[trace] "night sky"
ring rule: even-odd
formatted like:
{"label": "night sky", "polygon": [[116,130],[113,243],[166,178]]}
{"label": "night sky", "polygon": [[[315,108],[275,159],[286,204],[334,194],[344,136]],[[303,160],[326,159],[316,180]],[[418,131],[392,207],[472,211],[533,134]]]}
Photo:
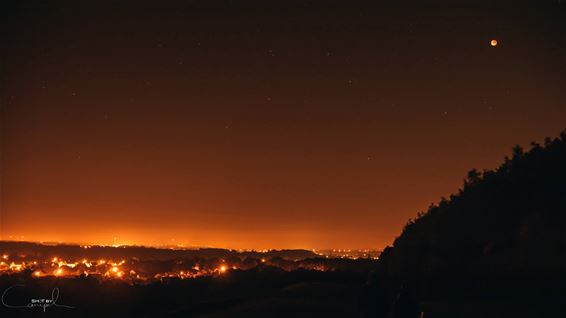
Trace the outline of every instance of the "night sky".
{"label": "night sky", "polygon": [[0,239],[97,243],[144,244],[176,244],[238,248],[383,248],[399,234],[406,221],[441,198],[457,191],[469,169],[495,168],[515,144],[528,145],[566,129],[566,6],[555,1],[458,1],[434,1],[424,5],[411,1],[203,1],[163,1],[51,2],[17,1],[1,4],[0,85],[1,137]]}

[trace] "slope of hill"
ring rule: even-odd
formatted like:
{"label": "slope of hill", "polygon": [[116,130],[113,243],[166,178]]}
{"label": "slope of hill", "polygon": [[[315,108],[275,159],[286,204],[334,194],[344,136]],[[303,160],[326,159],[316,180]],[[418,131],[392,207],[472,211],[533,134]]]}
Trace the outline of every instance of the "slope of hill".
{"label": "slope of hill", "polygon": [[556,139],[546,138],[544,146],[533,143],[531,149],[525,153],[518,145],[513,150],[513,154],[498,169],[482,171],[471,170],[458,193],[429,207],[428,211],[409,221],[401,234],[381,255],[380,267],[369,287],[369,295],[381,294],[382,312],[389,312],[402,295],[409,295],[415,304],[413,312],[422,311],[423,301],[429,300],[482,299],[488,301],[505,301],[510,303],[528,301],[542,302],[560,299],[565,290],[564,283],[566,262],[566,130]]}

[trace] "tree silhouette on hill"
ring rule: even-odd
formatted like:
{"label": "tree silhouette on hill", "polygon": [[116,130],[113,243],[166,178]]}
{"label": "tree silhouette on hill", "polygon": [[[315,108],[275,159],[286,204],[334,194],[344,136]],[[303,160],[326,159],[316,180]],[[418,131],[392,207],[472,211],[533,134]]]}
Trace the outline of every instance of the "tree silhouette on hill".
{"label": "tree silhouette on hill", "polygon": [[[564,287],[556,287],[554,281],[564,281],[566,265],[566,129],[557,139],[546,138],[543,146],[533,142],[528,152],[518,145],[513,148],[511,158],[506,157],[503,163],[494,170],[470,170],[458,192],[431,205],[426,212],[418,213],[416,217],[408,221],[399,237],[395,239],[393,246],[386,248],[380,257],[378,275],[382,281],[378,287],[380,295],[388,295],[394,303],[395,290],[410,283],[421,300],[429,298],[444,299],[466,291],[467,295],[489,299],[500,298],[525,297],[531,300],[537,297],[532,288],[545,288],[550,292],[544,298],[549,299],[564,291]],[[512,284],[505,280],[513,276]],[[522,284],[514,285],[518,279]],[[521,292],[525,296],[516,296]]]}

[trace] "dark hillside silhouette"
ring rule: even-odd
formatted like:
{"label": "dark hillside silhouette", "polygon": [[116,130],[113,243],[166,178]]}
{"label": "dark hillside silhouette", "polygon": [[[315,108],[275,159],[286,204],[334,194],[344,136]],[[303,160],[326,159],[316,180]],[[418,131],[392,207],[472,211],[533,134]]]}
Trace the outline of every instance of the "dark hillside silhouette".
{"label": "dark hillside silhouette", "polygon": [[[533,143],[531,149],[525,152],[520,146],[513,147],[512,158],[506,158],[503,164],[495,170],[478,171],[474,169],[469,172],[459,192],[429,207],[428,211],[409,221],[392,246],[385,249],[379,262],[379,269],[371,279],[367,292],[368,316],[383,316],[388,313],[400,317],[412,317],[419,314],[417,310],[407,314],[407,302],[419,303],[426,318],[428,305],[447,308],[447,303],[472,302],[477,310],[483,301],[522,304],[528,308],[521,312],[526,315],[547,316],[563,311],[558,305],[564,303],[566,260],[566,130],[556,139],[547,138],[544,145]],[[403,311],[395,307],[404,302]],[[433,312],[443,310],[429,309]]]}

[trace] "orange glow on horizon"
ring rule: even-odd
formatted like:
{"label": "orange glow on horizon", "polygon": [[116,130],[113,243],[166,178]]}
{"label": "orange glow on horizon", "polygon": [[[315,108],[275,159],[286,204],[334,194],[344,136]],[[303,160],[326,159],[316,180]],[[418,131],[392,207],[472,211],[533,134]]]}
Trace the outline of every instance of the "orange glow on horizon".
{"label": "orange glow on horizon", "polygon": [[[67,245],[76,245],[82,248],[86,246],[90,248],[97,246],[118,248],[130,246],[140,246],[160,248],[188,249],[197,248],[217,248],[243,250],[267,251],[273,249],[300,249],[311,250],[315,247],[321,249],[344,247],[367,248],[375,249],[382,245],[377,241],[375,245],[365,246],[359,244],[345,245],[349,242],[340,240],[336,242],[319,239],[315,240],[310,237],[311,231],[294,229],[279,233],[266,231],[246,237],[238,236],[238,228],[229,229],[207,233],[203,230],[193,230],[199,238],[198,242],[191,237],[181,239],[177,238],[175,244],[171,244],[160,237],[167,237],[167,232],[156,231],[156,232],[142,230],[134,232],[130,230],[116,230],[115,232],[124,233],[118,244],[112,244],[106,236],[102,235],[102,238],[95,234],[91,237],[86,237],[78,232],[76,236],[84,239],[75,239],[74,228],[61,228],[58,230],[66,236],[52,238],[47,235],[42,235],[40,229],[35,233],[24,233],[27,238],[26,242],[32,242],[50,245],[62,244]],[[364,233],[364,235],[356,235],[360,241],[373,237],[373,233]],[[53,256],[54,264],[62,260],[57,256]],[[235,235],[238,237],[238,244],[233,244]],[[383,244],[391,243],[384,240]],[[18,240],[6,240],[17,242]]]}

